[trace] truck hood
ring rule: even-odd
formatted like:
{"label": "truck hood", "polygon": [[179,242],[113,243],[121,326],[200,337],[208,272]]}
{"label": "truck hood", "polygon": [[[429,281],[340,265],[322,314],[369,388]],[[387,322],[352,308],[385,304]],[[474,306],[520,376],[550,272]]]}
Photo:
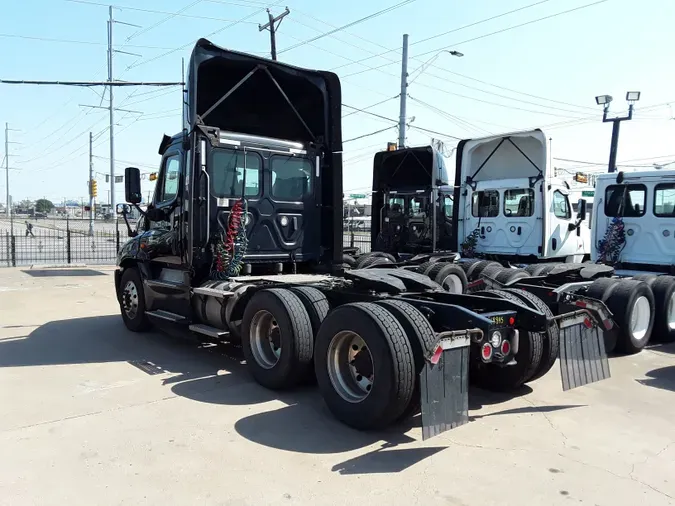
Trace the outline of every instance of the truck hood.
{"label": "truck hood", "polygon": [[468,139],[460,141],[457,148],[456,169],[456,185],[471,182],[506,179],[529,178],[535,178],[548,175],[546,171],[547,150],[546,137],[543,131],[537,129],[530,131],[513,133],[477,139]]}
{"label": "truck hood", "polygon": [[339,78],[331,72],[303,69],[263,58],[222,48],[205,39],[200,39],[196,44],[191,55],[186,82],[187,96],[184,127],[189,131],[202,121],[207,125],[229,131],[302,142],[312,142],[326,146],[329,152],[342,151],[341,128],[341,90]]}

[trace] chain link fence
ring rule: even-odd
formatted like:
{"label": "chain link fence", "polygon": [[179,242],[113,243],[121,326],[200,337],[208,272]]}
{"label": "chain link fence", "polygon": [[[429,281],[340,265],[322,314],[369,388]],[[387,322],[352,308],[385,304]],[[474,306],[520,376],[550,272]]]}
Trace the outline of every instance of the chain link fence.
{"label": "chain link fence", "polygon": [[[0,267],[17,267],[30,265],[83,263],[90,264],[114,264],[120,247],[128,240],[125,226],[116,221],[96,223],[96,229],[91,237],[88,233],[88,220],[55,220],[51,219],[34,222],[32,230],[28,230],[24,223],[17,221],[11,224],[0,221]],[[364,230],[356,230],[348,227],[343,230],[343,247],[357,247],[362,254],[370,251],[370,233]]]}

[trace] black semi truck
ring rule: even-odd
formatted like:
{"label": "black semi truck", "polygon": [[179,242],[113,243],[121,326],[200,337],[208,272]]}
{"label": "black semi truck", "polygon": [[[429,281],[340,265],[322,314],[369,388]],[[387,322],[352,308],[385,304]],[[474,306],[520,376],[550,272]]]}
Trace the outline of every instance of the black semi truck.
{"label": "black semi truck", "polygon": [[140,171],[130,166],[125,172],[126,202],[120,206],[131,239],[120,249],[114,279],[122,317],[127,328],[138,333],[154,326],[211,342],[240,341],[249,371],[257,382],[270,389],[287,389],[314,376],[329,410],[344,423],[360,429],[382,428],[416,412],[422,412],[423,438],[467,422],[468,377],[488,387],[506,391],[546,372],[552,364],[542,362],[541,336],[562,347],[561,366],[565,390],[610,376],[598,329],[606,319],[603,304],[578,307],[554,318],[510,296],[450,294],[424,275],[402,269],[373,268],[343,271],[342,222],[341,83],[334,73],[299,68],[218,47],[202,38],[192,50],[185,93],[185,124],[181,133],[163,138],[158,149],[162,159],[152,204],[144,211],[135,231],[126,220],[127,212],[141,202]]}

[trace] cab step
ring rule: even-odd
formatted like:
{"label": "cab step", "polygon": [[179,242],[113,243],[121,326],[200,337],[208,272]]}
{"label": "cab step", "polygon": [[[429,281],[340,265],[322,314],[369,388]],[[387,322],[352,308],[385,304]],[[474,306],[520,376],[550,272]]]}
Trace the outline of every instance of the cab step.
{"label": "cab step", "polygon": [[179,322],[185,322],[188,320],[184,316],[167,311],[163,310],[156,310],[152,311],[146,311],[146,315],[169,321],[178,323]]}
{"label": "cab step", "polygon": [[233,292],[221,290],[215,288],[203,287],[196,287],[192,289],[193,294],[202,295],[208,296],[216,298],[225,298],[235,294]]}
{"label": "cab step", "polygon": [[230,333],[226,331],[208,325],[202,324],[189,324],[189,330],[201,334],[217,339],[223,339],[228,337]]}

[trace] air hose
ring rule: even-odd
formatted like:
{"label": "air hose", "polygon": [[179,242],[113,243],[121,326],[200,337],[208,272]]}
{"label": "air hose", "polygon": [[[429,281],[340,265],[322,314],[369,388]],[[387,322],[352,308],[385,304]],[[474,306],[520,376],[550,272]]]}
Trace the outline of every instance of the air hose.
{"label": "air hose", "polygon": [[598,262],[612,265],[619,262],[621,253],[626,244],[625,233],[625,226],[622,217],[614,217],[606,231],[603,239],[599,241],[598,248]]}
{"label": "air hose", "polygon": [[243,265],[243,260],[248,244],[248,238],[246,234],[246,218],[248,214],[248,204],[246,200],[242,198],[235,203],[230,212],[226,232],[221,234],[217,242],[213,247],[213,260],[211,272],[211,278],[216,279],[226,279],[235,276],[239,274]]}

